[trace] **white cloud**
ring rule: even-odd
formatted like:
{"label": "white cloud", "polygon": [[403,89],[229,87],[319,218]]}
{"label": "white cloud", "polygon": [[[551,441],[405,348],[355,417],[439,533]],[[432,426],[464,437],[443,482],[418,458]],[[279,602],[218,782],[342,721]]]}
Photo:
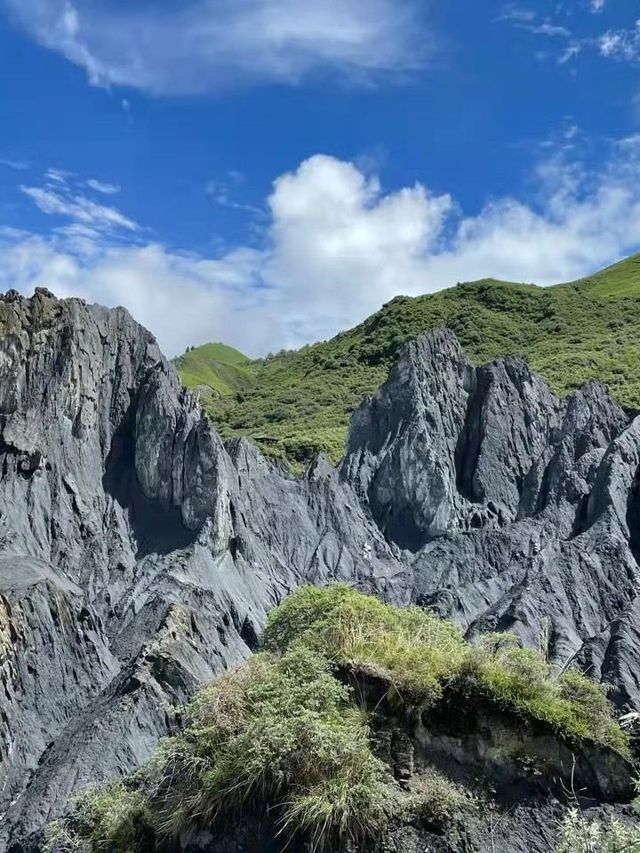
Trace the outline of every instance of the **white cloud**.
{"label": "white cloud", "polygon": [[0,165],[11,169],[17,171],[23,171],[29,169],[30,165],[27,161],[3,158],[0,158]]}
{"label": "white cloud", "polygon": [[62,295],[78,295],[110,305],[123,304],[156,334],[169,355],[206,340],[223,339],[253,355],[326,337],[359,321],[395,295],[432,292],[462,281],[490,277],[548,284],[585,275],[640,248],[640,135],[614,144],[599,171],[589,170],[565,143],[539,166],[534,175],[538,191],[536,204],[509,198],[496,199],[475,215],[464,215],[449,194],[435,195],[419,184],[385,194],[377,178],[363,174],[354,164],[318,155],[276,180],[268,202],[269,218],[261,251],[241,246],[216,259],[172,252],[161,245],[116,245],[70,211],[71,225],[43,237],[0,229],[0,286],[30,291],[39,283]]}
{"label": "white cloud", "polygon": [[602,12],[604,8],[606,0],[590,0],[590,7],[592,12],[597,13]]}
{"label": "white cloud", "polygon": [[512,4],[508,4],[503,8],[501,13],[495,20],[499,22],[503,21],[511,23],[515,27],[537,35],[551,37],[570,38],[572,34],[568,28],[559,24],[547,16],[540,18],[537,12],[532,9]]}
{"label": "white cloud", "polygon": [[102,86],[128,86],[159,94],[180,94],[206,91],[236,83],[286,82],[295,83],[310,74],[330,69],[352,80],[368,78],[382,72],[401,72],[420,66],[429,40],[421,25],[418,0],[324,0],[320,3],[297,0],[188,0],[178,3],[117,3],[101,0],[0,0],[15,20],[41,44],[56,51],[86,70],[91,84]]}
{"label": "white cloud", "polygon": [[[21,186],[21,191],[33,200],[40,210],[44,213],[67,217],[76,222],[99,231],[109,232],[120,229],[132,232],[140,230],[138,225],[115,208],[99,204],[86,197],[71,190],[63,177],[56,177],[60,184],[59,188],[49,184],[43,187]],[[53,177],[49,171],[48,177]]]}
{"label": "white cloud", "polygon": [[418,292],[428,286],[424,276],[424,259],[437,248],[446,216],[454,206],[449,195],[433,196],[420,184],[384,196],[376,178],[366,178],[354,165],[324,156],[316,156],[305,162],[295,171],[276,180],[269,204],[272,216],[271,252],[263,273],[284,309],[287,340],[310,340],[328,335],[377,309],[387,298],[400,290]]}
{"label": "white cloud", "polygon": [[103,182],[96,179],[89,179],[86,183],[87,187],[102,194],[111,195],[119,193],[121,189],[119,185]]}
{"label": "white cloud", "polygon": [[599,40],[599,49],[602,56],[619,60],[632,62],[640,60],[640,19],[638,19],[633,27],[628,29],[610,30],[603,34]]}
{"label": "white cloud", "polygon": [[50,181],[66,186],[68,179],[73,177],[73,173],[68,171],[54,168],[49,168],[45,173],[45,177]]}
{"label": "white cloud", "polygon": [[224,177],[209,180],[205,187],[205,191],[213,204],[219,207],[226,208],[246,213],[259,220],[264,219],[265,215],[265,209],[238,198],[238,191],[245,180],[245,176],[237,170],[229,170]]}

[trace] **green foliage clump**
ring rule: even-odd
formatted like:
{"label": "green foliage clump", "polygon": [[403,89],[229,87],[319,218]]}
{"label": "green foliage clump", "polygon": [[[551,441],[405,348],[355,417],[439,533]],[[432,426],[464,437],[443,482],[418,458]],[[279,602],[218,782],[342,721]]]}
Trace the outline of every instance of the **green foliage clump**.
{"label": "green foliage clump", "polygon": [[69,812],[64,819],[52,823],[49,828],[44,848],[47,853],[92,853],[96,850],[106,853],[124,853],[130,851],[137,853],[151,853],[155,848],[155,834],[152,814],[149,802],[141,791],[132,789],[123,783],[114,783],[106,787],[87,790],[74,799]]}
{"label": "green foliage clump", "polygon": [[[186,727],[180,735],[166,739],[148,767],[137,776],[138,789],[130,792],[121,784],[80,798],[67,818],[52,827],[49,842],[54,853],[88,853],[96,848],[111,853],[148,853],[150,840],[167,840],[185,830],[225,826],[247,816],[274,816],[284,843],[298,837],[313,851],[335,845],[356,844],[384,830],[394,795],[386,767],[371,751],[366,717],[354,706],[349,689],[332,675],[327,659],[301,646],[279,656],[263,652],[204,688],[189,707]],[[146,819],[153,814],[151,830]]]}
{"label": "green foliage clump", "polygon": [[447,687],[464,694],[484,697],[498,706],[523,717],[549,724],[562,736],[575,741],[586,739],[626,753],[628,749],[628,738],[612,717],[610,706],[601,688],[577,672],[556,673],[538,652],[521,648],[513,635],[489,635],[479,647],[469,645],[454,625],[418,608],[398,609],[343,585],[335,585],[325,588],[303,587],[295,592],[270,615],[264,638],[265,647],[282,652],[299,644],[321,650],[337,664],[354,663],[384,673],[406,701],[417,701],[424,706],[432,705],[441,699]]}
{"label": "green foliage clump", "polygon": [[637,853],[640,849],[640,825],[626,825],[614,817],[605,820],[589,819],[575,807],[569,811],[561,823],[559,834],[554,853]]}
{"label": "green foliage clump", "polygon": [[165,775],[184,780],[173,803],[170,797],[165,810],[164,829],[173,832],[192,826],[208,826],[250,811],[255,814],[269,807],[279,807],[281,831],[290,837],[301,834],[311,840],[312,850],[323,846],[330,839],[357,841],[380,830],[386,821],[385,802],[388,798],[384,766],[370,752],[366,720],[350,702],[349,690],[334,678],[324,657],[300,646],[279,657],[267,654],[256,655],[248,664],[211,684],[200,693],[191,707],[189,726],[183,735],[173,741],[165,766]]}
{"label": "green foliage clump", "polygon": [[224,438],[241,435],[252,439],[269,455],[285,457],[299,466],[321,449],[335,461],[342,456],[349,419],[354,409],[384,381],[401,345],[430,329],[447,326],[455,332],[471,360],[479,364],[504,356],[523,357],[558,393],[568,393],[585,382],[596,379],[605,383],[623,406],[640,409],[640,256],[635,256],[581,281],[545,288],[486,279],[416,298],[398,297],[356,327],[327,341],[238,366],[243,375],[231,382],[222,377],[218,356],[201,347],[178,360],[178,371],[188,387],[208,385],[217,392],[202,400]]}
{"label": "green foliage clump", "polygon": [[362,666],[380,670],[390,676],[399,691],[419,697],[422,704],[432,704],[441,698],[443,684],[464,660],[468,647],[457,627],[417,607],[403,609],[395,608],[372,596],[367,596],[345,585],[337,584],[325,588],[303,587],[296,591],[270,615],[263,642],[266,648],[282,652],[298,643],[321,651],[336,663],[356,662]]}
{"label": "green foliage clump", "polygon": [[414,816],[426,823],[442,827],[453,824],[463,816],[468,814],[477,808],[478,802],[466,788],[453,782],[448,777],[430,767],[417,775],[412,781],[407,798],[407,803],[410,816]]}
{"label": "green foliage clump", "polygon": [[574,669],[558,675],[538,652],[512,645],[506,645],[494,651],[488,651],[486,647],[472,650],[457,676],[457,681],[462,691],[484,694],[500,707],[514,711],[520,716],[548,723],[562,736],[574,742],[589,740],[611,748],[623,754],[629,753],[628,738],[612,716],[612,709],[602,688]]}
{"label": "green foliage clump", "polygon": [[610,716],[608,702],[600,689],[575,672],[557,676],[539,654],[523,650],[510,635],[490,634],[479,648],[468,644],[454,625],[418,608],[398,609],[341,584],[323,588],[301,587],[271,613],[263,642],[263,651],[202,689],[187,708],[182,732],[165,740],[147,766],[121,783],[85,793],[75,801],[66,817],[52,825],[47,842],[49,853],[154,853],[184,831],[232,828],[248,816],[274,824],[284,846],[298,839],[311,851],[358,848],[384,831],[390,820],[407,817],[441,825],[455,822],[472,804],[469,794],[430,769],[416,774],[408,791],[399,790],[388,767],[375,754],[368,726],[370,709],[358,707],[352,689],[337,676],[346,665],[382,679],[396,699],[423,709],[459,699],[461,691],[505,709],[514,715],[552,725],[561,737],[594,741],[624,752],[627,740]]}

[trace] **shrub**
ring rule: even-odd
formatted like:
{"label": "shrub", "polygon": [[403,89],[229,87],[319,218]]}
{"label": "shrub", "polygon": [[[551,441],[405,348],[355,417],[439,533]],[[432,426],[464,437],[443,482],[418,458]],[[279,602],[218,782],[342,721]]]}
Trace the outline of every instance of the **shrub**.
{"label": "shrub", "polygon": [[[186,727],[181,735],[166,739],[149,765],[132,780],[139,786],[133,791],[120,784],[79,797],[69,816],[51,827],[49,848],[57,853],[87,853],[96,849],[110,853],[148,853],[150,840],[172,836],[184,830],[219,826],[251,813],[257,817],[273,814],[285,841],[302,836],[312,851],[347,842],[355,844],[384,830],[393,796],[390,774],[370,749],[367,721],[351,700],[350,690],[332,675],[327,660],[310,649],[298,647],[279,657],[265,652],[204,688],[189,707]],[[155,814],[152,827],[148,815]]]}
{"label": "shrub", "polygon": [[561,823],[559,836],[555,849],[555,853],[635,853],[640,850],[640,826],[636,825],[632,826],[625,825],[614,817],[606,820],[588,819],[577,809],[571,809]]}
{"label": "shrub", "polygon": [[477,802],[468,790],[456,784],[439,772],[433,769],[427,769],[415,777],[412,781],[408,797],[409,812],[421,821],[441,827],[445,826],[463,818],[477,808]]}
{"label": "shrub", "polygon": [[149,804],[142,792],[128,789],[123,783],[115,783],[105,787],[88,790],[73,800],[70,810],[66,817],[50,825],[45,843],[45,851],[52,853],[92,853],[97,849],[104,853],[130,853],[151,853],[155,848],[155,834]]}
{"label": "shrub", "polygon": [[398,690],[424,704],[431,704],[441,697],[443,684],[465,657],[468,650],[460,632],[454,625],[416,607],[401,609],[393,607],[372,596],[367,596],[343,584],[337,584],[324,588],[304,587],[296,591],[270,615],[263,641],[266,648],[282,652],[293,645],[301,644],[320,651],[338,664],[353,662],[380,669],[391,679]]}
{"label": "shrub", "polygon": [[250,812],[258,815],[275,808],[281,833],[287,838],[304,835],[313,851],[334,842],[349,840],[356,842],[381,830],[387,819],[386,804],[389,800],[388,775],[382,763],[371,753],[366,720],[352,703],[349,689],[334,678],[325,659],[313,651],[299,646],[279,657],[265,653],[256,656],[247,664],[206,687],[192,703],[188,725],[183,735],[166,746],[162,778],[180,780],[179,788],[170,789],[164,797],[161,822],[164,833],[176,833],[185,828],[208,827]]}

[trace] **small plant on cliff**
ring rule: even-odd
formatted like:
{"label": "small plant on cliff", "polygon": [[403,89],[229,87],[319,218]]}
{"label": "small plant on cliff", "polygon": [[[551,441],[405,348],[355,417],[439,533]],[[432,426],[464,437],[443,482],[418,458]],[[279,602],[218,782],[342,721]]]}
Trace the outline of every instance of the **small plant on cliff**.
{"label": "small plant on cliff", "polygon": [[386,768],[370,751],[366,720],[350,701],[350,690],[334,678],[324,657],[300,646],[278,658],[269,654],[258,655],[243,667],[212,683],[200,693],[191,707],[189,725],[181,737],[173,740],[166,752],[165,776],[187,780],[165,799],[163,829],[172,833],[187,827],[205,827],[230,818],[274,808],[282,833],[288,837],[301,835],[310,840],[312,850],[323,846],[330,840],[350,840],[355,843],[380,831],[386,820],[386,803],[389,799]]}
{"label": "small plant on cliff", "polygon": [[337,584],[325,588],[303,587],[296,591],[271,613],[263,640],[265,648],[282,653],[288,648],[301,645],[321,651],[337,664],[356,663],[360,666],[389,677],[404,696],[411,696],[423,704],[432,704],[441,698],[443,686],[464,660],[468,647],[457,627],[417,607],[401,609],[388,605],[377,598],[365,595],[345,585]]}
{"label": "small plant on cliff", "polygon": [[638,853],[640,849],[640,825],[626,825],[615,818],[601,820],[588,818],[576,808],[569,811],[561,823],[558,841],[554,853]]}
{"label": "small plant on cliff", "polygon": [[155,836],[149,804],[142,792],[128,788],[124,783],[115,783],[108,786],[87,790],[74,799],[65,818],[52,823],[49,828],[44,848],[47,853],[92,853],[95,849],[105,853],[122,853],[132,851],[136,853],[151,853],[155,848]]}

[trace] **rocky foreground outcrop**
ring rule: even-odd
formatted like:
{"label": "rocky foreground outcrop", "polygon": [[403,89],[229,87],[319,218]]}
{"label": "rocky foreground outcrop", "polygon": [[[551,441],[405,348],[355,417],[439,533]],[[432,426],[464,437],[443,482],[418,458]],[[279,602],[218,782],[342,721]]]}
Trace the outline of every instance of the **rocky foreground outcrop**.
{"label": "rocky foreground outcrop", "polygon": [[355,413],[344,460],[337,470],[321,457],[300,479],[241,439],[225,445],[159,351],[154,339],[122,309],[111,311],[38,291],[30,300],[9,291],[0,303],[0,849],[21,851],[45,822],[58,814],[72,791],[136,767],[174,723],[176,709],[200,683],[251,653],[270,607],[298,584],[347,580],[400,605],[415,600],[456,619],[472,636],[487,629],[514,630],[529,644],[545,643],[552,658],[564,664],[574,660],[611,686],[621,709],[640,707],[638,556],[640,552],[640,420],[631,421],[600,385],[590,385],[561,401],[522,363],[508,359],[477,369],[468,362],[451,332],[435,331],[407,346],[385,385]]}

